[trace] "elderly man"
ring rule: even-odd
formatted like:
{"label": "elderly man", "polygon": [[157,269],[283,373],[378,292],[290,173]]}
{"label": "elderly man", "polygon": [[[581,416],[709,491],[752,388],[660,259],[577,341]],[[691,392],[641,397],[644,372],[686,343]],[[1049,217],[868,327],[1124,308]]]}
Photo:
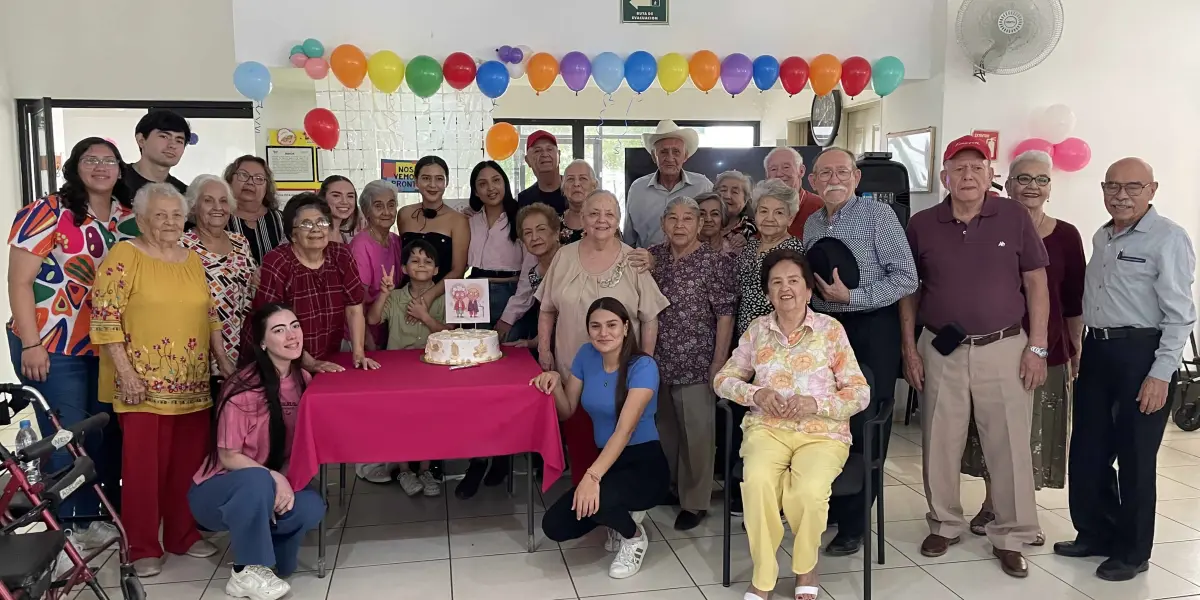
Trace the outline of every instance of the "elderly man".
{"label": "elderly man", "polygon": [[[1109,581],[1126,581],[1147,570],[1153,542],[1156,495],[1156,457],[1170,411],[1165,407],[1173,395],[1182,352],[1197,318],[1192,292],[1196,262],[1192,243],[1183,227],[1160,215],[1151,204],[1159,186],[1149,165],[1138,158],[1125,158],[1111,165],[1102,184],[1105,207],[1112,218],[1093,237],[1093,251],[1086,269],[1082,312],[1086,330],[1074,403],[1073,431],[1068,468],[1071,517],[1078,533],[1075,541],[1054,544],[1055,553],[1069,557],[1106,556],[1095,575]],[[1120,463],[1119,473],[1113,469],[1114,458]]]}
{"label": "elderly man", "polygon": [[799,195],[800,208],[789,227],[789,234],[797,238],[803,238],[804,224],[810,215],[820,210],[823,206],[821,197],[804,189],[802,181],[806,170],[802,156],[794,149],[790,147],[777,147],[768,153],[764,161],[764,169],[767,179],[778,178],[797,191]]}
{"label": "elderly man", "polygon": [[[924,556],[942,557],[968,527],[961,508],[959,472],[970,419],[973,413],[992,480],[996,518],[985,530],[1003,571],[1013,577],[1026,577],[1029,571],[1021,550],[1036,539],[1038,529],[1030,448],[1033,390],[1043,382],[1046,374],[1048,305],[1047,252],[1025,207],[1010,199],[986,195],[994,174],[983,140],[967,135],[947,145],[942,174],[950,196],[938,205],[914,214],[906,231],[921,283],[917,292],[901,300],[901,336],[906,381],[922,393],[923,469],[930,531],[919,549]],[[918,342],[914,334],[918,323],[924,328]],[[1028,313],[1028,336],[1020,325]]]}
{"label": "elderly man", "polygon": [[702,174],[683,170],[683,164],[698,150],[699,142],[697,131],[690,128],[681,128],[672,121],[666,120],[660,122],[655,133],[643,134],[644,147],[651,153],[658,168],[656,172],[639,178],[632,183],[626,195],[625,211],[626,217],[623,229],[623,242],[635,248],[646,248],[663,242],[665,238],[660,221],[669,200],[680,196],[693,197],[712,190],[712,182]]}
{"label": "elderly man", "polygon": [[542,202],[552,207],[560,216],[567,210],[567,200],[562,191],[562,177],[559,170],[559,150],[556,137],[547,131],[537,130],[527,137],[525,161],[536,176],[536,182],[518,194],[518,207],[524,207],[536,202]]}
{"label": "elderly man", "polygon": [[[877,385],[885,390],[879,397],[890,397],[900,370],[900,324],[897,303],[918,289],[917,274],[910,247],[894,211],[886,204],[856,197],[855,190],[861,176],[853,155],[844,149],[830,147],[817,155],[809,182],[823,200],[823,208],[810,216],[804,226],[803,243],[814,269],[816,290],[811,302],[814,309],[842,322],[858,362],[872,370]],[[830,515],[838,523],[838,533],[825,549],[831,556],[849,556],[859,551],[864,533],[864,509],[875,500],[861,492],[857,495],[831,498]],[[862,443],[865,422],[877,412],[878,406],[874,405],[850,418],[850,427],[853,440],[852,453],[865,453]],[[881,438],[880,456],[885,457],[890,428],[890,419]]]}

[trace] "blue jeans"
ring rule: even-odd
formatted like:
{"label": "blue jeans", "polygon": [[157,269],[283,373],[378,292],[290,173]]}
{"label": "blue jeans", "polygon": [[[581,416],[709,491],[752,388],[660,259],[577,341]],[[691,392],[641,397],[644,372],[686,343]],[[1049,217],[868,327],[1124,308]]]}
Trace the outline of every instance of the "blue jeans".
{"label": "blue jeans", "polygon": [[317,491],[306,489],[296,492],[292,510],[278,515],[274,515],[275,482],[268,470],[261,468],[248,468],[217,475],[200,484],[193,484],[188,494],[188,502],[196,522],[204,529],[215,532],[229,530],[234,565],[249,565],[274,566],[279,576],[286,577],[296,570],[301,543],[306,533],[318,526],[325,513],[325,506]]}
{"label": "blue jeans", "polygon": [[[120,460],[120,436],[116,418],[109,404],[98,402],[99,357],[73,356],[55,353],[49,353],[50,365],[49,375],[44,382],[30,381],[21,374],[22,341],[10,329],[7,333],[12,364],[22,384],[35,388],[44,396],[64,427],[70,426],[92,415],[104,412],[110,415],[109,425],[103,431],[88,435],[85,440],[84,449],[95,463],[98,480],[115,508],[119,508]],[[61,520],[85,527],[93,519],[103,516],[99,498],[91,486],[85,486],[61,503],[58,513]],[[74,459],[64,448],[52,454],[42,465],[42,472],[46,474],[56,472],[69,466]],[[55,430],[49,418],[36,402],[35,412],[41,437],[52,436]]]}
{"label": "blue jeans", "polygon": [[491,282],[489,285],[489,303],[490,317],[489,328],[494,329],[496,324],[500,319],[510,298],[516,293],[517,282],[509,282],[499,283]]}

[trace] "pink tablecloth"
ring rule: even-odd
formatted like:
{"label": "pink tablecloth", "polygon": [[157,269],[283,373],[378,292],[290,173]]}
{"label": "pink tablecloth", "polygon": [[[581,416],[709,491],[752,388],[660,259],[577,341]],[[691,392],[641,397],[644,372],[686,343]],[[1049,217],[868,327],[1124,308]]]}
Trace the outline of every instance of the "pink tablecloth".
{"label": "pink tablecloth", "polygon": [[548,488],[562,473],[564,461],[554,400],[528,384],[541,370],[527,349],[505,348],[505,357],[496,362],[455,371],[421,362],[422,350],[368,352],[383,368],[373,371],[352,370],[349,354],[339,354],[332,360],[348,368],[346,372],[317,375],[306,390],[301,401],[288,474],[294,489],[302,489],[317,474],[320,464],[412,461],[495,456],[532,452],[540,453],[544,462],[543,490]]}

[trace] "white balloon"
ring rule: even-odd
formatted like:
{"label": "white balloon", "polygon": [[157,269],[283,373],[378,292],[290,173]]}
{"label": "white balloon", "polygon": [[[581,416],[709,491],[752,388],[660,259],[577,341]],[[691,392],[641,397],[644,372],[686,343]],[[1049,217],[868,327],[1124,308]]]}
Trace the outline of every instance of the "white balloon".
{"label": "white balloon", "polygon": [[523,45],[517,46],[522,52],[522,59],[521,63],[522,69],[522,75],[524,72],[524,68],[528,63],[533,53],[530,47]]}
{"label": "white balloon", "polygon": [[514,64],[510,63],[505,65],[509,73],[511,79],[518,79],[525,75],[526,67],[526,63],[523,62]]}
{"label": "white balloon", "polygon": [[1033,136],[1042,138],[1054,144],[1059,143],[1068,138],[1076,125],[1076,117],[1072,109],[1064,104],[1056,104],[1049,107],[1035,119]]}

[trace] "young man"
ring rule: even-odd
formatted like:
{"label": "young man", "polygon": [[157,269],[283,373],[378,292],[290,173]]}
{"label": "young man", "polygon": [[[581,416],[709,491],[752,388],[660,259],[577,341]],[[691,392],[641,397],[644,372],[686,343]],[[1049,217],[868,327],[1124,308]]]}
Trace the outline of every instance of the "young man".
{"label": "young man", "polygon": [[141,153],[140,158],[134,163],[122,165],[122,177],[126,184],[129,196],[121,200],[129,203],[140,188],[151,183],[169,183],[179,190],[181,194],[186,193],[187,186],[180,180],[170,175],[170,170],[178,164],[182,157],[191,136],[191,130],[186,120],[181,116],[169,110],[151,110],[138,123],[135,129],[135,138]]}
{"label": "young man", "polygon": [[525,161],[533,171],[537,179],[535,183],[518,194],[518,206],[522,208],[536,202],[541,202],[550,206],[561,216],[567,209],[567,201],[562,191],[562,177],[559,163],[560,155],[556,137],[547,131],[538,130],[528,136]]}

